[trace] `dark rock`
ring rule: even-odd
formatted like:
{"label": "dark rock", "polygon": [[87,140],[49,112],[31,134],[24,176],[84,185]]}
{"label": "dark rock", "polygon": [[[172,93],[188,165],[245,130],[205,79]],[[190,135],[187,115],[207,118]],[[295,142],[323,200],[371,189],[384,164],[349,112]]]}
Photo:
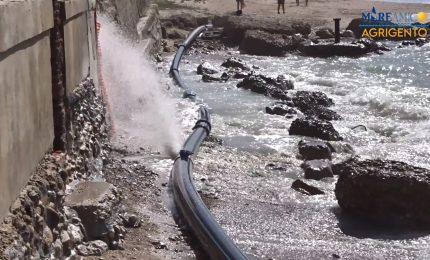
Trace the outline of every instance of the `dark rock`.
{"label": "dark rock", "polygon": [[388,51],[392,50],[390,49],[381,43],[369,38],[362,38],[357,41],[354,43],[364,45],[368,50],[372,52],[381,51]]}
{"label": "dark rock", "polygon": [[315,91],[297,91],[293,97],[292,100],[293,101],[295,106],[297,107],[302,111],[309,109],[310,107],[319,106],[328,107],[333,105],[334,103],[332,99],[331,99],[325,94],[321,92]]}
{"label": "dark rock", "polygon": [[299,135],[312,137],[316,137],[324,140],[333,141],[337,141],[343,139],[335,129],[331,123],[327,121],[313,119],[311,118],[299,118],[294,120],[291,125],[289,131],[289,135]]}
{"label": "dark rock", "polygon": [[320,180],[327,177],[332,177],[334,176],[332,170],[332,163],[328,160],[308,160],[310,161],[305,161],[302,165],[303,170],[304,169],[305,173],[304,178],[309,179]]}
{"label": "dark rock", "polygon": [[125,227],[132,228],[136,228],[141,226],[141,221],[136,215],[132,214],[128,215],[127,213],[124,217],[123,215],[123,222]]}
{"label": "dark rock", "polygon": [[300,110],[306,115],[306,116],[321,120],[328,120],[326,121],[338,120],[342,119],[342,117],[334,111],[323,106],[313,106],[315,107],[310,107],[307,109]]}
{"label": "dark rock", "polygon": [[272,33],[284,35],[293,35],[299,33],[303,35],[307,35],[311,32],[311,28],[309,24],[301,22],[281,21],[275,20],[268,17],[243,16],[239,17],[235,16],[229,16],[223,21],[224,33],[229,42],[235,44],[239,44],[244,39],[245,33],[249,30],[258,30],[263,31],[268,33]]}
{"label": "dark rock", "polygon": [[383,160],[371,160],[359,161],[355,159],[350,160],[336,165],[333,169],[339,177],[335,190],[336,197],[340,206],[345,212],[385,225],[412,227],[420,227],[424,226],[428,228],[430,224],[430,207],[428,207],[428,203],[430,196],[430,170],[413,166],[402,162]]}
{"label": "dark rock", "polygon": [[46,219],[46,224],[52,229],[57,227],[57,226],[60,221],[60,217],[57,211],[54,209],[50,207],[46,207],[45,209]]}
{"label": "dark rock", "polygon": [[326,28],[321,28],[323,29],[319,29],[315,32],[316,36],[317,36],[322,39],[327,39],[334,38],[334,33],[332,29]]}
{"label": "dark rock", "polygon": [[198,66],[197,69],[197,73],[198,75],[211,74],[215,74],[219,72],[208,62],[204,62]]}
{"label": "dark rock", "polygon": [[338,120],[342,117],[335,112],[325,107],[332,106],[334,104],[332,99],[328,98],[324,93],[320,92],[301,91],[297,91],[295,95],[293,96],[292,100],[295,106],[303,113],[307,116],[317,119],[324,120]]}
{"label": "dark rock", "polygon": [[299,142],[298,149],[299,147],[299,152],[304,159],[305,157],[305,160],[326,159],[330,159],[332,158],[331,154],[332,152],[329,146],[326,142],[318,141],[308,141],[302,140]]}
{"label": "dark rock", "polygon": [[308,184],[301,180],[295,180],[290,187],[297,191],[302,193],[306,195],[320,195],[325,193],[321,190],[315,187]]}
{"label": "dark rock", "polygon": [[225,72],[220,75],[215,75],[203,74],[202,77],[202,81],[205,82],[209,82],[207,83],[214,82],[225,82],[229,80],[229,75]]}
{"label": "dark rock", "polygon": [[261,75],[257,75],[251,74],[238,83],[236,87],[247,89],[257,93],[283,100],[288,100],[292,99],[287,95],[287,90],[295,88],[293,82],[280,75],[276,79],[268,77]]}
{"label": "dark rock", "polygon": [[423,46],[424,45],[430,41],[430,38],[419,38],[415,40],[415,44],[419,47]]}
{"label": "dark rock", "polygon": [[240,50],[248,54],[254,55],[275,56],[283,56],[286,52],[295,50],[299,46],[298,42],[294,41],[292,37],[287,38],[282,36],[284,35],[269,33],[257,30],[249,30],[245,33],[244,37],[239,46]]}
{"label": "dark rock", "polygon": [[238,58],[232,57],[230,58],[229,58],[220,65],[227,68],[239,68],[239,69],[248,71],[252,69],[245,63],[245,62]]}
{"label": "dark rock", "polygon": [[269,114],[276,115],[287,116],[291,116],[297,114],[297,112],[286,103],[282,102],[278,102],[276,103],[275,103],[270,106],[266,107],[265,111]]}

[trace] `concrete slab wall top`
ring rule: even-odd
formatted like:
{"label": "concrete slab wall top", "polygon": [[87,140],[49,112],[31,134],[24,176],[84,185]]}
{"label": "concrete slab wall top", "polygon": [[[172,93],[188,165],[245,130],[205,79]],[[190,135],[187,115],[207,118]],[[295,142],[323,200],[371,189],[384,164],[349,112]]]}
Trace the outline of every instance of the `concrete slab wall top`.
{"label": "concrete slab wall top", "polygon": [[53,9],[51,0],[41,0],[13,1],[7,0],[5,1],[0,1],[0,52],[3,52],[19,43],[29,39],[53,27]]}
{"label": "concrete slab wall top", "polygon": [[66,84],[67,92],[71,93],[80,82],[89,74],[90,58],[87,17],[88,13],[84,12],[68,21],[64,26],[65,59],[66,63]]}
{"label": "concrete slab wall top", "polygon": [[[50,41],[49,30],[20,44],[20,48],[12,48],[5,52],[0,52],[0,217],[4,216],[8,210],[10,203],[14,200],[26,183],[38,163],[51,146],[54,138],[53,127],[52,94],[51,80]],[[29,26],[31,33],[22,33],[22,35],[30,35],[34,33],[34,28]]]}

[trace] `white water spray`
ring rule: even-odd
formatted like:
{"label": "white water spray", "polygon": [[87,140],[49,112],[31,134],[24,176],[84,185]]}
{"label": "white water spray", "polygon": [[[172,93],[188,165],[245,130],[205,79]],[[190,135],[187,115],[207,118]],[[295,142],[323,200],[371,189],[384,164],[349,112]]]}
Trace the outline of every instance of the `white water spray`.
{"label": "white water spray", "polygon": [[115,24],[104,17],[100,17],[101,28],[100,35],[100,40],[102,55],[102,71],[107,87],[112,110],[112,117],[117,134],[123,134],[130,139],[129,144],[134,145],[149,147],[172,157],[177,155],[181,144],[181,129],[177,120],[174,99],[169,94],[165,83],[163,84],[162,77],[157,73],[144,55],[142,47],[132,42],[122,35],[120,30]]}

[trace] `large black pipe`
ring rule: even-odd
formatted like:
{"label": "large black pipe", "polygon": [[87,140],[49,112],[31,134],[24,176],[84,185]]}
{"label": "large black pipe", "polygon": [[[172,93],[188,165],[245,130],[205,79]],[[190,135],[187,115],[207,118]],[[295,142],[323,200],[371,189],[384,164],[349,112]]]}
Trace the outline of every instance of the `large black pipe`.
{"label": "large black pipe", "polygon": [[185,85],[183,80],[181,76],[180,77],[179,68],[180,62],[185,52],[194,42],[199,36],[202,32],[206,31],[209,27],[210,26],[200,26],[190,33],[186,40],[185,39],[184,43],[179,46],[171,65],[170,72],[171,75],[174,79],[177,84],[180,88],[187,89],[187,86]]}
{"label": "large black pipe", "polygon": [[[206,108],[201,107],[199,111],[200,114],[199,119],[193,129],[193,133],[188,137],[181,150],[179,156],[175,161],[172,171],[172,181],[174,200],[179,212],[188,226],[197,238],[205,252],[211,259],[218,260],[226,259],[231,260],[247,260],[246,256],[241,252],[216,221],[202,200],[193,183],[192,170],[193,166],[191,158],[196,156],[201,144],[210,133],[211,129],[210,117]],[[188,89],[179,72],[179,64],[184,53],[193,43],[201,33],[208,29],[208,26],[201,26],[193,31],[179,48],[173,60],[170,72],[179,87],[185,89],[184,93],[184,97],[193,97],[192,92]]]}
{"label": "large black pipe", "polygon": [[248,258],[241,252],[220,226],[207,208],[199,195],[193,183],[192,171],[193,167],[191,157],[195,157],[203,140],[209,135],[211,128],[209,114],[206,108],[200,107],[200,118],[195,125],[193,133],[189,136],[180,152],[180,156],[176,160],[173,167],[172,174],[173,192],[176,205],[181,215],[196,237],[209,257],[212,259],[220,260],[225,259],[244,260]]}

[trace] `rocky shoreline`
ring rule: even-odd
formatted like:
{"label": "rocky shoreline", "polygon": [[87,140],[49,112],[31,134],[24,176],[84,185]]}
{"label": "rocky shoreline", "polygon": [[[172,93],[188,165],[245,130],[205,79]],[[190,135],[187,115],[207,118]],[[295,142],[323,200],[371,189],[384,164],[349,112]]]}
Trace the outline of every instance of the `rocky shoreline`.
{"label": "rocky shoreline", "polygon": [[[410,231],[428,227],[425,220],[426,208],[420,203],[412,204],[417,201],[414,190],[420,189],[424,195],[430,184],[427,179],[428,170],[396,161],[372,160],[363,160],[355,155],[354,148],[343,140],[332,124],[332,120],[342,120],[342,116],[329,108],[334,105],[334,101],[320,91],[295,91],[294,94],[287,93],[294,88],[294,83],[281,75],[275,78],[262,75],[258,72],[259,67],[247,63],[234,56],[226,59],[222,64],[211,64],[205,61],[197,66],[196,73],[202,76],[202,81],[209,83],[223,83],[229,81],[238,82],[237,87],[273,98],[276,102],[266,107],[266,113],[295,119],[289,129],[289,134],[314,138],[313,141],[303,140],[298,144],[299,153],[298,158],[303,158],[302,173],[291,185],[292,189],[308,196],[317,195],[326,197],[327,192],[335,194],[343,214],[356,216],[365,223],[370,222],[376,225],[398,228],[408,227]],[[332,30],[324,27],[314,31],[307,25],[300,23],[284,26],[280,30],[278,25],[260,20],[254,24],[245,17],[216,17],[213,21],[214,26],[225,26],[215,44],[200,39],[193,52],[210,53],[226,52],[224,47],[215,48],[211,45],[231,47],[236,46],[243,53],[254,55],[282,56],[287,52],[293,52],[299,55],[318,57],[346,56],[357,57],[371,53],[380,54],[391,50],[379,42],[368,39],[355,39],[355,29],[349,26],[350,30],[343,31],[342,35],[348,44],[336,45],[332,43],[334,36]],[[428,39],[407,40],[400,43],[397,48],[413,45],[420,47],[429,43]],[[319,189],[318,181],[328,182],[336,181],[336,189]],[[346,154],[344,161],[334,164],[331,157],[335,153]],[[209,205],[217,204],[218,195],[209,194],[205,195]],[[395,194],[394,190],[402,189],[403,193]],[[207,179],[202,180],[206,186]],[[221,190],[214,193],[219,194]],[[350,50],[348,46],[353,46]]]}

